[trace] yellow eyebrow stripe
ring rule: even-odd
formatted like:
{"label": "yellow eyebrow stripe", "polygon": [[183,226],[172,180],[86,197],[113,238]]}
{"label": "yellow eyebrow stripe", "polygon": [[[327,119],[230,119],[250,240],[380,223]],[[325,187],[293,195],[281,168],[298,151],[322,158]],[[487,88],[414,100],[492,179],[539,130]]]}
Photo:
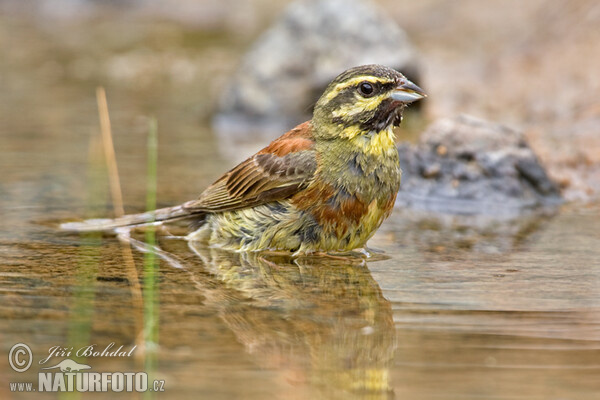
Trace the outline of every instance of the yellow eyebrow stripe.
{"label": "yellow eyebrow stripe", "polygon": [[332,99],[340,92],[348,87],[355,86],[364,81],[367,81],[371,83],[381,83],[383,84],[391,82],[389,80],[369,75],[362,75],[364,76],[359,76],[339,83],[331,90],[329,92],[326,96],[326,100],[328,101]]}

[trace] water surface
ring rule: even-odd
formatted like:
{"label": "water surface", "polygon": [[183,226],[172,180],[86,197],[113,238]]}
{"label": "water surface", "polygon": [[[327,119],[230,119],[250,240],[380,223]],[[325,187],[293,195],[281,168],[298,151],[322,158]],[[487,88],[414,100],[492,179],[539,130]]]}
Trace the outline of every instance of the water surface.
{"label": "water surface", "polygon": [[[169,85],[155,81],[129,83],[95,75],[94,63],[107,57],[132,56],[123,49],[108,54],[59,54],[23,21],[1,21],[16,31],[21,44],[2,65],[3,89],[0,94],[0,207],[4,227],[0,232],[0,346],[4,355],[18,341],[30,345],[36,363],[53,346],[82,346],[86,344],[138,346],[131,358],[86,358],[94,371],[144,371],[155,368],[155,376],[166,381],[164,398],[325,399],[597,399],[600,394],[600,206],[567,205],[553,215],[521,218],[515,221],[467,221],[397,209],[369,244],[385,252],[374,259],[305,258],[294,261],[282,256],[237,255],[206,248],[191,248],[181,240],[162,237],[158,243],[173,259],[160,261],[154,285],[144,281],[144,254],[133,249],[134,266],[128,265],[126,247],[115,236],[79,236],[58,231],[55,223],[89,214],[107,216],[112,214],[105,174],[92,166],[96,153],[90,139],[99,134],[94,93],[96,84],[106,85],[126,208],[130,212],[142,210],[145,204],[146,138],[149,116],[156,116],[159,122],[158,205],[172,205],[193,198],[233,162],[218,151],[218,143],[203,116],[209,105],[197,91],[183,90],[186,82]],[[8,382],[37,380],[38,365],[19,375],[4,362],[0,363],[0,398],[55,398],[55,394],[18,394],[8,392]],[[151,294],[158,297],[158,347],[146,346],[140,331],[149,324],[143,301]],[[89,65],[89,76],[72,75],[71,65]],[[156,349],[157,367],[146,363]],[[208,43],[197,52],[211,51]]]}

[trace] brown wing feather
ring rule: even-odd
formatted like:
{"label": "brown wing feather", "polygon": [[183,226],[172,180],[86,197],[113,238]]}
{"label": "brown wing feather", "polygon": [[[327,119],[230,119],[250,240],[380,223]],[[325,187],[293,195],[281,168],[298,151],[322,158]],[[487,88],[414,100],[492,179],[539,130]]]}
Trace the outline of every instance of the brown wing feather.
{"label": "brown wing feather", "polygon": [[288,198],[305,187],[312,178],[317,167],[310,121],[298,126],[276,140],[253,156],[244,161],[221,177],[201,194],[198,199],[185,203],[182,207],[191,212],[212,212],[227,211],[254,206],[272,201]]}

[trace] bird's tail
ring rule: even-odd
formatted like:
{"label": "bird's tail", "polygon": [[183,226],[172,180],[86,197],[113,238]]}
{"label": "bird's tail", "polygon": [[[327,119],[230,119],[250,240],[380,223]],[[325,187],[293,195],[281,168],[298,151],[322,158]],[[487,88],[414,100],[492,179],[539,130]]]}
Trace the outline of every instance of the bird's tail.
{"label": "bird's tail", "polygon": [[61,229],[71,231],[81,232],[100,231],[109,231],[119,227],[145,225],[157,222],[176,220],[186,218],[193,216],[201,216],[203,213],[192,213],[181,205],[177,206],[159,209],[149,212],[127,215],[112,219],[90,219],[79,222],[68,222],[60,225]]}

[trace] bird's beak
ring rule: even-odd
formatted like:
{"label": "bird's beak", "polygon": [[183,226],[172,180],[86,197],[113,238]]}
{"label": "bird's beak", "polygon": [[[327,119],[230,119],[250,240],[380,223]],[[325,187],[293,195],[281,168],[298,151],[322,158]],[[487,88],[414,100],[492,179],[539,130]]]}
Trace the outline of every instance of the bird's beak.
{"label": "bird's beak", "polygon": [[427,97],[427,96],[422,89],[410,81],[409,80],[405,80],[392,92],[391,97],[393,100],[398,101],[404,103],[410,103],[423,98]]}

